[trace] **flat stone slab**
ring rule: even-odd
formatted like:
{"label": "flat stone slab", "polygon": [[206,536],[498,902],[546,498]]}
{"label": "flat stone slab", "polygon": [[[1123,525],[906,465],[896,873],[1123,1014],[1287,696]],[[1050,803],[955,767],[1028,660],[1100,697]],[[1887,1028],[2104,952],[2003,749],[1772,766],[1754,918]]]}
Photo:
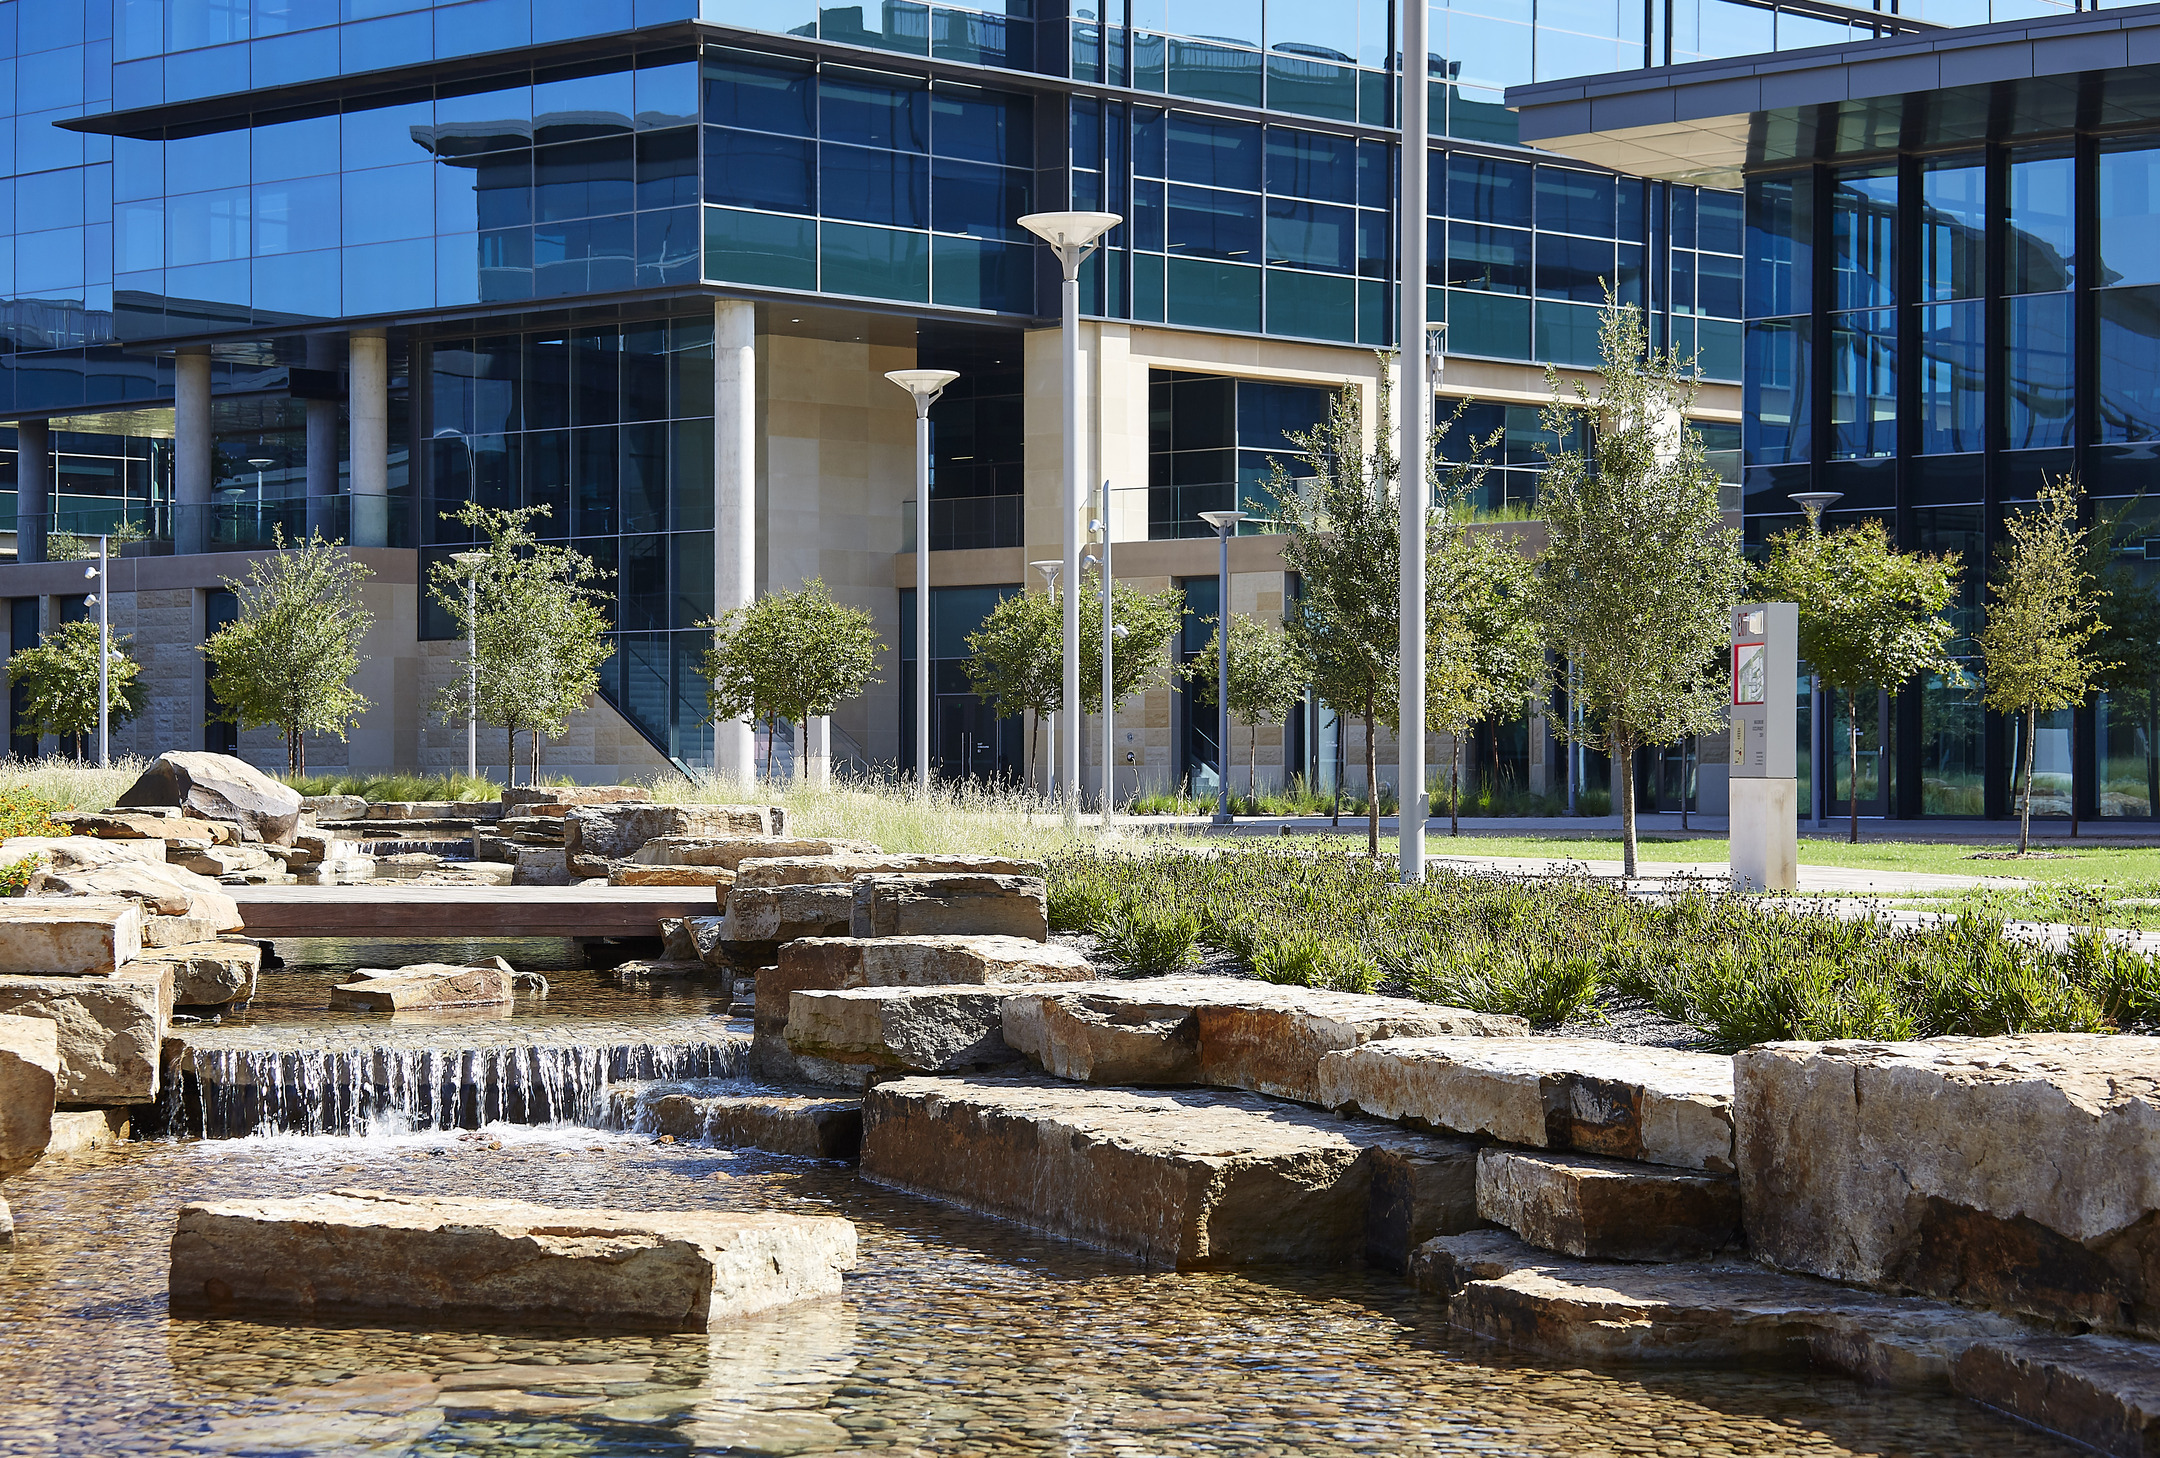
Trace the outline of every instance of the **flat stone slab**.
{"label": "flat stone slab", "polygon": [[55,1025],[59,1063],[56,1097],[63,1103],[108,1105],[150,1102],[158,1095],[161,1049],[170,1024],[173,989],[172,969],[164,965],[136,963],[110,977],[0,977],[0,1015],[40,1018]]}
{"label": "flat stone slab", "polygon": [[173,968],[175,1005],[185,1007],[218,1006],[250,1000],[256,993],[263,954],[259,943],[237,939],[213,939],[204,941],[145,950],[136,965],[159,963]]}
{"label": "flat stone slab", "polygon": [[850,884],[861,875],[955,873],[1043,877],[1046,871],[1041,861],[976,855],[854,853],[810,855],[774,855],[741,860],[736,867],[740,886],[771,887],[794,884]]}
{"label": "flat stone slab", "polygon": [[1058,1077],[1101,1083],[1199,1084],[1244,1089],[1315,1104],[1327,1103],[1319,1069],[1324,1056],[1377,1040],[1448,1035],[1468,1038],[1528,1035],[1523,1019],[1395,998],[1275,985],[1251,979],[1197,976],[1088,983],[1070,988],[1036,989],[1006,1002],[1004,1040],[1038,1067]]}
{"label": "flat stone slab", "polygon": [[1984,1340],[1967,1347],[1952,1367],[1951,1384],[1959,1393],[2035,1425],[2120,1458],[2141,1458],[2160,1451],[2160,1348],[2141,1341],[2106,1336],[2035,1336],[2014,1340]]}
{"label": "flat stone slab", "polygon": [[1474,1146],[1235,1093],[1103,1089],[1044,1079],[1003,1080],[909,1077],[875,1084],[865,1098],[862,1174],[875,1182],[932,1196],[1135,1257],[1148,1265],[1184,1269],[1282,1262],[1336,1264],[1358,1260],[1376,1245],[1474,1225]]}
{"label": "flat stone slab", "polygon": [[1740,1244],[1740,1203],[1737,1183],[1732,1177],[1629,1163],[1592,1156],[1487,1148],[1480,1152],[1477,1188],[1478,1213],[1539,1248],[1581,1258],[1664,1262],[1708,1257]]}
{"label": "flat stone slab", "polygon": [[1943,1388],[1957,1359],[1976,1341],[2025,1338],[2033,1329],[2017,1319],[1926,1299],[1892,1297],[1769,1270],[1740,1259],[1649,1265],[1583,1261],[1534,1249],[1506,1232],[1486,1230],[1438,1237],[1417,1249],[1410,1267],[1414,1284],[1445,1299],[1450,1324],[1517,1347],[1574,1360],[1699,1364],[1762,1360],[1824,1366],[1883,1384]]}
{"label": "flat stone slab", "polygon": [[52,1141],[59,1062],[57,1032],[53,1023],[29,1017],[0,1016],[0,1179],[9,1178],[38,1163]]}
{"label": "flat stone slab", "polygon": [[570,858],[591,857],[612,860],[626,860],[649,842],[663,838],[717,838],[770,837],[784,834],[785,812],[777,807],[749,805],[667,805],[624,802],[620,803],[574,805],[564,815],[565,848]]}
{"label": "flat stone slab", "polygon": [[40,976],[111,976],[141,952],[143,915],[139,902],[123,898],[53,897],[0,898],[0,974]]}
{"label": "flat stone slab", "polygon": [[614,1112],[616,1123],[633,1131],[707,1143],[722,1148],[753,1148],[780,1155],[851,1160],[859,1155],[862,1133],[861,1100],[771,1093],[726,1094],[668,1093],[642,1098],[626,1091]]}
{"label": "flat stone slab", "polygon": [[126,1143],[131,1137],[131,1121],[125,1109],[115,1108],[57,1110],[52,1117],[52,1138],[45,1151],[48,1158],[64,1157],[88,1153]]}
{"label": "flat stone slab", "polygon": [[607,874],[609,884],[620,886],[662,886],[727,888],[735,882],[735,871],[721,866],[692,864],[633,864],[615,865]]}
{"label": "flat stone slab", "polygon": [[738,872],[743,861],[783,858],[879,857],[877,847],[866,842],[847,839],[749,835],[673,835],[653,838],[637,850],[631,859],[640,864],[708,867]]}
{"label": "flat stone slab", "polygon": [[358,969],[350,981],[331,988],[330,1007],[334,1010],[397,1012],[482,1006],[505,1006],[514,1003],[514,971],[498,957],[467,965],[418,964],[392,970]]}
{"label": "flat stone slab", "polygon": [[377,1191],[350,1189],[299,1198],[194,1203],[182,1207],[172,1241],[170,1295],[175,1311],[221,1314],[241,1312],[370,1313],[449,1322],[498,1320],[670,1331],[706,1331],[725,1319],[840,1290],[842,1272],[856,1264],[856,1236],[850,1221],[830,1216],[565,1209],[505,1200],[398,1197]]}
{"label": "flat stone slab", "polygon": [[143,919],[142,944],[145,951],[221,940],[220,933],[227,929],[215,925],[210,919],[191,916],[173,916],[153,914]]}
{"label": "flat stone slab", "polygon": [[1772,1265],[1878,1288],[1911,1291],[2108,1330],[2160,1335],[2160,1038],[2124,1035],[2050,1034],[1900,1042],[1766,1043],[1736,1055],[1736,1146],[1750,1248]]}
{"label": "flat stone slab", "polygon": [[853,909],[853,894],[850,886],[820,883],[756,888],[737,886],[728,890],[724,898],[725,914],[720,939],[723,946],[738,948],[762,947],[776,949],[779,944],[806,937],[847,936]]}
{"label": "flat stone slab", "polygon": [[792,1053],[842,1063],[921,1072],[961,1071],[1017,1063],[1019,1058],[1001,1037],[1004,989],[978,986],[928,986],[795,991],[790,995],[783,1034]]}
{"label": "flat stone slab", "polygon": [[1003,935],[1043,942],[1048,940],[1046,884],[1040,877],[962,873],[899,874],[876,873],[855,879],[849,933],[857,938],[917,935]]}
{"label": "flat stone slab", "polygon": [[996,935],[968,936],[913,935],[873,938],[843,937],[798,939],[779,952],[780,976],[769,984],[784,989],[1025,984],[1090,981],[1095,975],[1086,958],[1072,948],[1026,938]]}
{"label": "flat stone slab", "polygon": [[[40,896],[123,898],[141,902],[145,911],[206,921],[221,932],[241,929],[242,921],[236,901],[216,880],[161,861],[120,861],[75,869],[56,869],[35,874],[30,890]],[[92,841],[82,838],[88,844],[121,847],[154,845],[147,841]]]}
{"label": "flat stone slab", "polygon": [[1569,1150],[1726,1174],[1734,1170],[1732,1120],[1733,1060],[1726,1056],[1643,1047],[1595,1039],[1555,1037],[1393,1038],[1326,1055],[1320,1063],[1321,1103],[1452,1132],[1481,1135],[1535,1149]]}

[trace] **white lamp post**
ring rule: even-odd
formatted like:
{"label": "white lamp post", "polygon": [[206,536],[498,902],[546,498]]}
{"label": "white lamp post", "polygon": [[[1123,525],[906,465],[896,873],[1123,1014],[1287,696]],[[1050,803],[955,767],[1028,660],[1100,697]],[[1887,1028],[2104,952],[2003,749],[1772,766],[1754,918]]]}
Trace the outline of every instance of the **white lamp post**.
{"label": "white lamp post", "polygon": [[109,536],[101,535],[98,539],[98,566],[85,569],[84,576],[96,583],[100,590],[87,596],[86,602],[97,606],[99,647],[97,690],[98,702],[97,763],[102,768],[109,765],[109,675],[110,657],[109,608]]}
{"label": "white lamp post", "polygon": [[[1045,792],[1054,792],[1056,755],[1058,740],[1058,712],[1054,711],[1047,718],[1047,743],[1045,747]],[[1054,606],[1057,600],[1057,585],[1064,566],[1061,560],[1051,559],[1032,562],[1030,566],[1042,576]]]}
{"label": "white lamp post", "polygon": [[915,479],[916,550],[915,555],[916,603],[916,664],[915,671],[916,781],[918,794],[928,793],[929,781],[931,718],[929,534],[929,408],[958,374],[953,370],[909,369],[886,372],[886,378],[910,393],[914,404],[916,423]]}
{"label": "white lamp post", "polygon": [[1091,528],[1100,534],[1102,637],[1101,653],[1102,703],[1100,730],[1101,758],[1101,826],[1106,833],[1111,827],[1114,802],[1114,770],[1113,750],[1115,701],[1113,689],[1113,644],[1118,634],[1113,621],[1113,581],[1110,532],[1110,481],[1106,478],[1102,483],[1100,495],[1100,515]]}
{"label": "white lamp post", "polygon": [[[1123,221],[1120,215],[1102,212],[1068,211],[1025,215],[1017,222],[1049,244],[1062,269],[1063,437],[1063,484],[1061,510],[1061,542],[1068,583],[1078,581],[1082,405],[1078,350],[1079,305],[1078,270],[1103,235]],[[1063,626],[1064,713],[1069,724],[1058,763],[1067,829],[1076,828],[1079,772],[1079,627],[1077,595],[1067,592]]]}
{"label": "white lamp post", "polygon": [[[1425,852],[1425,528],[1428,505],[1424,474],[1433,398],[1419,344],[1431,344],[1427,332],[1427,245],[1429,126],[1427,15],[1424,4],[1411,4],[1402,11],[1401,131],[1398,230],[1401,394],[1399,468],[1399,591],[1398,876],[1405,884],[1423,880]],[[1377,806],[1378,785],[1367,786]]]}
{"label": "white lamp post", "polygon": [[1230,581],[1227,553],[1227,542],[1246,513],[1234,509],[1202,511],[1199,516],[1216,531],[1219,541],[1219,595],[1217,619],[1218,657],[1218,807],[1212,824],[1227,827],[1235,822],[1230,812],[1228,787],[1229,771],[1230,713],[1227,696],[1229,663]]}
{"label": "white lamp post", "polygon": [[[479,568],[489,560],[490,554],[482,551],[468,551],[453,554],[452,559],[462,570],[465,586],[465,603],[468,628],[468,656],[467,773],[469,778],[477,779],[477,660],[476,585]],[[514,766],[508,766],[506,776],[514,772]]]}

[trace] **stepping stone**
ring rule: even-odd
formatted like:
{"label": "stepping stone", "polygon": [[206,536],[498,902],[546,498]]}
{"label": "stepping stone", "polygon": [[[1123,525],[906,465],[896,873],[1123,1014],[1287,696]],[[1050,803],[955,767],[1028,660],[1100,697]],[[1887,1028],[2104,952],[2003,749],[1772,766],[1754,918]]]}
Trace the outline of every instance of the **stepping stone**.
{"label": "stepping stone", "polygon": [[850,933],[858,938],[918,935],[1003,935],[1043,942],[1048,940],[1046,882],[1032,876],[939,873],[931,874],[870,874],[855,879]]}
{"label": "stepping stone", "polygon": [[170,1025],[173,990],[172,968],[157,964],[134,963],[112,977],[0,977],[0,1015],[40,1018],[55,1025],[59,1066],[56,1095],[61,1103],[108,1105],[145,1103],[157,1098],[162,1047]]}
{"label": "stepping stone", "polygon": [[333,1010],[396,1012],[489,1006],[509,1006],[515,1002],[514,970],[498,957],[484,962],[459,966],[447,964],[417,964],[393,970],[358,969],[352,979],[331,989],[329,1006]]}
{"label": "stepping stone", "polygon": [[1319,1070],[1323,1056],[1375,1040],[1417,1036],[1501,1037],[1528,1034],[1524,1020],[1411,1000],[1270,984],[1246,978],[1193,976],[1093,983],[1070,989],[1036,989],[1006,1004],[1005,1040],[1047,1073],[1089,1082],[1197,1083],[1260,1092],[1314,1104],[1326,1103]]}
{"label": "stepping stone", "polygon": [[1016,1063],[1019,1057],[1006,1044],[1001,1034],[1003,989],[974,986],[933,986],[799,990],[791,993],[783,1036],[791,1053],[844,1063],[921,1072],[961,1071]]}
{"label": "stepping stone", "polygon": [[1740,1244],[1740,1204],[1737,1182],[1730,1177],[1661,1168],[1587,1156],[1489,1148],[1480,1151],[1476,1201],[1480,1217],[1510,1229],[1530,1245],[1574,1257],[1616,1260],[1666,1262],[1707,1257]]}
{"label": "stepping stone", "polygon": [[783,834],[784,812],[777,807],[742,805],[659,805],[625,801],[621,803],[572,805],[564,816],[564,847],[570,858],[586,857],[610,860],[626,860],[651,841],[664,838],[715,838],[771,837]]}
{"label": "stepping stone", "polygon": [[52,1143],[59,1064],[57,1028],[49,1021],[17,1016],[0,1016],[0,1179],[10,1178],[36,1164]]}
{"label": "stepping stone", "polygon": [[1479,1135],[1532,1148],[1571,1150],[1682,1168],[1728,1173],[1734,1169],[1732,1122],[1733,1060],[1725,1056],[1634,1046],[1605,1040],[1556,1037],[1389,1039],[1327,1056],[1320,1067],[1321,1103],[1441,1130]]}
{"label": "stepping stone", "polygon": [[1046,871],[1041,861],[977,855],[872,854],[774,855],[743,860],[737,864],[738,885],[766,887],[794,884],[834,883],[849,884],[862,875],[884,873],[922,874],[949,873],[1043,877]]}
{"label": "stepping stone", "polygon": [[256,992],[263,955],[261,946],[253,941],[234,939],[212,939],[196,943],[146,949],[135,965],[158,963],[173,968],[175,1006],[186,1007],[219,1006],[251,999]]}
{"label": "stepping stone", "polygon": [[170,1300],[175,1311],[217,1315],[247,1312],[380,1315],[445,1323],[509,1321],[668,1331],[706,1331],[725,1319],[840,1290],[842,1272],[857,1263],[853,1223],[831,1216],[556,1208],[510,1200],[399,1197],[377,1191],[349,1189],[296,1198],[193,1203],[181,1209],[171,1249]]}
{"label": "stepping stone", "polygon": [[1026,984],[1092,981],[1094,973],[1085,957],[1069,947],[1020,937],[911,935],[874,938],[839,937],[798,939],[780,952],[780,977],[768,983],[785,989]]}
{"label": "stepping stone", "polygon": [[680,1140],[699,1140],[723,1148],[753,1148],[776,1154],[816,1158],[855,1160],[860,1150],[862,1131],[861,1100],[774,1094],[712,1095],[669,1093],[617,1111],[618,1122],[636,1132],[668,1135]]}
{"label": "stepping stone", "polygon": [[1001,1080],[909,1077],[876,1084],[865,1097],[862,1174],[875,1182],[928,1195],[1137,1258],[1149,1266],[1188,1269],[1275,1263],[1341,1264],[1374,1254],[1399,1263],[1427,1233],[1473,1226],[1475,1146],[1229,1092],[1108,1090],[1045,1079]]}
{"label": "stepping stone", "polygon": [[875,858],[878,848],[866,842],[846,839],[769,836],[670,836],[652,838],[630,858],[640,864],[707,867],[739,871],[742,862],[749,859],[858,857]]}
{"label": "stepping stone", "polygon": [[46,1157],[62,1157],[113,1147],[128,1142],[131,1135],[131,1120],[125,1108],[103,1108],[60,1110],[53,1113],[51,1142],[45,1148]]}
{"label": "stepping stone", "polygon": [[1951,1386],[1960,1394],[2110,1455],[2137,1458],[2160,1452],[2160,1349],[2142,1341],[2096,1336],[2035,1335],[2013,1340],[1980,1341],[1967,1348],[1952,1367]]}
{"label": "stepping stone", "polygon": [[2099,1033],[1894,1042],[1766,1043],[1736,1055],[1735,1113],[1737,1155],[1750,1249],[1771,1265],[1870,1286],[1913,1291],[2100,1329],[2160,1334],[2160,1038]]}
{"label": "stepping stone", "polygon": [[1536,1250],[1506,1232],[1485,1230],[1439,1237],[1418,1248],[1409,1267],[1414,1285],[1444,1298],[1450,1325],[1520,1348],[1575,1361],[1634,1361],[1698,1365],[1750,1361],[1822,1366],[1883,1384],[1941,1389],[1959,1356],[1978,1341],[2023,1338],[2032,1328],[2013,1318],[1937,1301],[1879,1295],[1815,1279],[1773,1272],[1740,1258],[1652,1266],[1584,1261]]}
{"label": "stepping stone", "polygon": [[725,917],[719,940],[739,960],[770,966],[779,945],[807,937],[847,936],[853,908],[853,892],[848,885],[806,884],[771,887],[735,887],[724,893]]}
{"label": "stepping stone", "polygon": [[615,865],[607,874],[609,884],[623,886],[709,887],[725,888],[734,884],[735,874],[732,870],[714,865],[684,864],[637,864]]}
{"label": "stepping stone", "polygon": [[142,945],[146,953],[153,950],[220,940],[220,932],[228,929],[215,925],[210,919],[191,916],[168,916],[153,913],[145,916],[142,923]]}
{"label": "stepping stone", "polygon": [[143,914],[138,902],[121,898],[25,897],[0,899],[0,973],[35,976],[111,976],[138,956],[141,950]]}

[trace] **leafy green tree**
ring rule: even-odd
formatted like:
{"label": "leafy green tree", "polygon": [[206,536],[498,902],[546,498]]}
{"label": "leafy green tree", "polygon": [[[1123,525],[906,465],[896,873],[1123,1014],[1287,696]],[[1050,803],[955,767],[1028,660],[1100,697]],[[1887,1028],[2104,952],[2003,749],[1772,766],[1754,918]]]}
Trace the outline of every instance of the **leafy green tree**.
{"label": "leafy green tree", "polygon": [[[55,562],[96,558],[97,553],[97,534],[83,535],[61,529],[48,534],[45,560]],[[125,546],[146,540],[147,533],[141,523],[128,519],[118,520],[107,534],[109,556],[117,558]]]}
{"label": "leafy green tree", "polygon": [[1990,592],[1987,622],[1976,638],[1984,663],[1985,704],[1993,711],[2024,716],[2019,854],[2028,852],[2036,715],[2071,707],[2084,701],[2109,663],[2090,648],[2105,629],[2098,610],[2102,597],[2089,568],[2089,527],[2079,519],[2083,491],[2076,477],[2067,474],[2047,480],[2034,508],[2010,515]]}
{"label": "leafy green tree", "polygon": [[[445,517],[474,528],[485,541],[486,559],[474,572],[473,609],[467,614],[465,572],[455,563],[439,562],[430,571],[429,590],[474,645],[479,718],[506,729],[508,775],[514,782],[518,734],[530,736],[529,783],[538,773],[542,740],[560,737],[572,716],[598,691],[598,668],[614,653],[605,606],[610,596],[596,584],[607,575],[588,558],[571,549],[539,540],[529,524],[550,514],[548,506],[502,510],[467,502]],[[468,687],[463,675],[437,692],[433,709],[443,723],[465,717]]]}
{"label": "leafy green tree", "polygon": [[[1537,514],[1546,523],[1548,545],[1537,561],[1536,611],[1544,637],[1574,665],[1582,722],[1561,726],[1562,735],[1616,757],[1626,876],[1638,870],[1634,767],[1635,751],[1722,728],[1726,695],[1723,675],[1712,671],[1729,641],[1731,607],[1738,601],[1743,575],[1737,533],[1723,523],[1717,474],[1707,465],[1699,436],[1683,426],[1695,394],[1693,365],[1668,351],[1649,348],[1639,308],[1619,303],[1609,290],[1600,325],[1601,366],[1595,391],[1579,381],[1569,392],[1550,368],[1544,426],[1551,439],[1537,494]],[[1587,450],[1565,444],[1584,423],[1592,428]]]}
{"label": "leafy green tree", "polygon": [[278,528],[272,539],[279,550],[254,561],[243,579],[222,579],[237,599],[237,616],[201,646],[210,666],[209,688],[217,706],[213,717],[244,727],[275,726],[284,734],[290,776],[305,774],[305,734],[332,734],[341,739],[370,704],[349,682],[364,659],[359,650],[374,620],[363,606],[362,583],[373,574],[339,543],[316,535],[289,547]]}
{"label": "leafy green tree", "polygon": [[1545,676],[1545,654],[1532,609],[1535,585],[1535,570],[1508,533],[1472,528],[1459,495],[1442,515],[1437,547],[1428,561],[1428,723],[1451,737],[1450,834],[1459,835],[1459,807],[1465,740],[1475,725],[1488,720],[1507,721],[1525,714]]}
{"label": "leafy green tree", "polygon": [[[38,733],[73,740],[76,758],[84,758],[87,737],[96,731],[98,719],[98,677],[99,631],[95,622],[77,621],[58,625],[38,645],[13,652],[7,665],[10,684],[25,690],[25,716]],[[129,637],[113,637],[107,675],[107,710],[110,723],[120,723],[140,715],[148,696],[138,680],[140,666],[128,655]]]}
{"label": "leafy green tree", "polygon": [[811,578],[798,591],[769,593],[748,607],[733,609],[698,626],[712,628],[715,638],[704,659],[710,714],[717,723],[745,718],[784,721],[797,726],[796,778],[807,779],[809,721],[860,695],[873,682],[881,643],[870,613],[835,602],[820,578]]}
{"label": "leafy green tree", "polygon": [[[1957,591],[1960,554],[1903,553],[1894,547],[1880,520],[1869,519],[1827,533],[1812,527],[1795,528],[1772,537],[1769,556],[1755,575],[1754,597],[1763,601],[1790,601],[1798,605],[1798,655],[1856,711],[1848,713],[1848,785],[1857,787],[1860,716],[1855,707],[1876,690],[1896,691],[1922,674],[1936,674],[1953,683],[1964,683],[1964,675],[1947,650],[1955,629],[1944,613]],[[1849,840],[1857,844],[1857,794],[1851,794]]]}
{"label": "leafy green tree", "polygon": [[[1257,731],[1261,724],[1278,722],[1287,717],[1305,691],[1303,663],[1287,635],[1243,614],[1232,614],[1228,671],[1228,696],[1231,715],[1248,726],[1248,800],[1256,797]],[[1194,689],[1196,703],[1214,706],[1218,676],[1220,627],[1215,628],[1203,652],[1185,665],[1182,672]]]}

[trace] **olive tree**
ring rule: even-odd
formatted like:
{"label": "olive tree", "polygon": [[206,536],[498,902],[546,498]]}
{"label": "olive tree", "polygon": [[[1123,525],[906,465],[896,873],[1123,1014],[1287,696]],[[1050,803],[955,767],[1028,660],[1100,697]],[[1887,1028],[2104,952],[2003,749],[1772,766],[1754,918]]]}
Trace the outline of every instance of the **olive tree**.
{"label": "olive tree", "polygon": [[215,703],[213,717],[248,728],[274,725],[284,734],[289,775],[305,774],[305,735],[312,733],[344,737],[371,702],[350,683],[364,658],[359,649],[374,621],[363,605],[362,584],[373,574],[338,542],[315,535],[288,547],[280,528],[272,536],[278,551],[253,561],[244,577],[222,579],[237,601],[237,615],[201,646],[210,668],[209,689]]}
{"label": "olive tree", "polygon": [[1428,723],[1450,737],[1450,834],[1459,836],[1459,808],[1465,741],[1474,726],[1487,720],[1505,721],[1524,715],[1545,677],[1545,655],[1532,610],[1535,570],[1508,533],[1470,526],[1459,496],[1444,515],[1428,568]]}
{"label": "olive tree", "polygon": [[[98,725],[98,663],[100,634],[96,623],[80,620],[57,625],[39,644],[15,651],[7,661],[9,683],[25,692],[24,716],[39,735],[48,734],[73,741],[75,757],[84,759],[86,741]],[[130,638],[111,638],[106,701],[109,724],[136,718],[146,705],[147,695],[139,679],[140,667],[127,653]]]}
{"label": "olive tree", "polygon": [[748,718],[787,722],[797,727],[796,779],[801,782],[808,778],[808,722],[859,695],[876,680],[875,669],[882,646],[870,613],[835,602],[819,578],[812,578],[794,592],[770,592],[750,606],[731,610],[698,626],[712,628],[715,639],[704,660],[710,715],[716,723]]}

